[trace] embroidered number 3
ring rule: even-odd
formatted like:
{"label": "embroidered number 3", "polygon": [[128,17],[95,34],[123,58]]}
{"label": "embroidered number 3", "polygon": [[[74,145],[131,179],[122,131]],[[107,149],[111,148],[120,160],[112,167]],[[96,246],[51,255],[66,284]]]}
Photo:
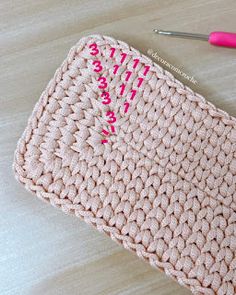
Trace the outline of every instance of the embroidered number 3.
{"label": "embroidered number 3", "polygon": [[94,62],[93,60],[93,65],[95,66],[93,70],[96,72],[98,72],[102,71],[103,68],[100,61],[99,60],[95,60]]}
{"label": "embroidered number 3", "polygon": [[96,43],[94,43],[90,45],[89,48],[91,49],[90,54],[94,56],[98,54],[99,52],[98,47]]}
{"label": "embroidered number 3", "polygon": [[103,98],[102,104],[110,104],[111,102],[111,100],[109,92],[104,92],[101,94],[101,98],[102,96]]}
{"label": "embroidered number 3", "polygon": [[114,112],[112,111],[108,111],[106,114],[107,117],[109,117],[109,120],[107,120],[108,123],[112,123],[116,122],[116,118]]}
{"label": "embroidered number 3", "polygon": [[103,89],[104,89],[108,86],[107,81],[105,77],[99,77],[98,80],[100,82],[98,88]]}

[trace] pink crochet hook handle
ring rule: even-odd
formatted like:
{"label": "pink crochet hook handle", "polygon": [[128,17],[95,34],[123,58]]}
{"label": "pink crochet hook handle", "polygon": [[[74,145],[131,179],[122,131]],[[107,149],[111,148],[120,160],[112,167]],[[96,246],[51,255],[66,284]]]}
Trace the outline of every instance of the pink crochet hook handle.
{"label": "pink crochet hook handle", "polygon": [[154,32],[158,34],[176,37],[188,38],[208,41],[210,44],[218,46],[228,47],[232,48],[236,48],[236,33],[224,32],[219,31],[211,32],[209,36],[208,35],[200,34],[187,33],[183,32],[167,31],[159,30],[155,29]]}
{"label": "pink crochet hook handle", "polygon": [[217,31],[215,32],[211,32],[208,39],[208,42],[213,45],[220,46],[235,48],[236,48],[236,33],[232,33],[226,32]]}

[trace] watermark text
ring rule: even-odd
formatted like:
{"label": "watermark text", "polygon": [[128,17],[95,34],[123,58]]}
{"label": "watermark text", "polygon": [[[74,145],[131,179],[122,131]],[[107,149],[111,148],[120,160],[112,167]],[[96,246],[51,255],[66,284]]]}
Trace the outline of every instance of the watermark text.
{"label": "watermark text", "polygon": [[178,68],[169,63],[158,55],[159,54],[152,49],[148,49],[147,52],[148,55],[155,59],[159,62],[163,64],[170,69],[176,72],[183,77],[191,82],[195,84],[197,84],[197,83],[196,79],[192,76],[190,76],[185,73]]}

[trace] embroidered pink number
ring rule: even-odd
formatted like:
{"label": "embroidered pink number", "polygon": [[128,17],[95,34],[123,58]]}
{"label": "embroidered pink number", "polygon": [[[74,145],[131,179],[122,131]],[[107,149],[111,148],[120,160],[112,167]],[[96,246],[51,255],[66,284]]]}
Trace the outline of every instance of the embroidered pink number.
{"label": "embroidered pink number", "polygon": [[119,87],[121,88],[120,95],[123,95],[125,88],[125,84],[123,84]]}
{"label": "embroidered pink number", "polygon": [[140,87],[144,79],[140,77],[139,76],[138,81],[139,81],[137,87]]}
{"label": "embroidered pink number", "polygon": [[108,137],[109,133],[107,130],[103,129],[102,132],[106,137],[107,135]]}
{"label": "embroidered pink number", "polygon": [[134,59],[133,69],[134,67],[134,70],[137,66],[139,62],[139,59]]}
{"label": "embroidered pink number", "polygon": [[[110,134],[107,130],[103,129],[102,132],[105,136],[111,135]],[[111,131],[113,134],[115,131],[115,127],[112,125],[110,125]]]}
{"label": "embroidered pink number", "polygon": [[132,89],[131,92],[131,98],[129,99],[133,100],[137,92],[137,91]]}
{"label": "embroidered pink number", "polygon": [[103,89],[105,89],[107,86],[108,85],[107,82],[106,78],[102,76],[103,77],[99,77],[98,80],[100,83],[98,87],[98,88]]}
{"label": "embroidered pink number", "polygon": [[151,67],[147,65],[147,66],[144,67],[144,70],[143,75],[146,76],[146,75],[150,68]]}
{"label": "embroidered pink number", "polygon": [[101,94],[101,98],[102,96],[103,98],[102,104],[107,105],[105,104],[110,104],[111,100],[109,92],[104,92]]}
{"label": "embroidered pink number", "polygon": [[108,142],[108,140],[104,139],[100,141],[102,142],[100,143],[104,144]]}
{"label": "embroidered pink number", "polygon": [[112,133],[115,133],[115,127],[112,125],[110,126],[111,128]]}
{"label": "embroidered pink number", "polygon": [[125,108],[124,112],[127,113],[130,105],[128,102],[125,102],[124,104]]}
{"label": "embroidered pink number", "polygon": [[122,56],[120,63],[121,61],[121,65],[123,63],[127,55],[126,53],[121,53],[121,58]]}
{"label": "embroidered pink number", "polygon": [[89,48],[91,49],[90,54],[94,56],[98,54],[99,52],[98,47],[96,43],[94,43],[90,45]]}
{"label": "embroidered pink number", "polygon": [[116,74],[119,68],[119,65],[114,65],[114,69],[113,74]]}
{"label": "embroidered pink number", "polygon": [[116,49],[114,48],[110,48],[111,53],[110,55],[111,59],[114,55]]}
{"label": "embroidered pink number", "polygon": [[[102,133],[104,136],[109,136],[110,134],[110,132],[104,129],[103,128]],[[115,127],[112,125],[110,125],[111,132],[114,133],[115,133]],[[102,139],[101,142],[103,144],[107,143],[109,141],[106,139]]]}
{"label": "embroidered pink number", "polygon": [[97,60],[95,60],[94,62],[93,60],[93,65],[95,65],[94,69],[92,69],[96,72],[98,72],[102,71],[103,68],[101,64],[101,61]]}
{"label": "embroidered pink number", "polygon": [[127,71],[126,73],[126,77],[125,81],[128,81],[132,73],[131,71]]}
{"label": "embroidered pink number", "polygon": [[108,111],[106,114],[107,118],[108,117],[110,118],[106,121],[109,123],[113,123],[116,122],[116,118],[114,112],[112,111]]}

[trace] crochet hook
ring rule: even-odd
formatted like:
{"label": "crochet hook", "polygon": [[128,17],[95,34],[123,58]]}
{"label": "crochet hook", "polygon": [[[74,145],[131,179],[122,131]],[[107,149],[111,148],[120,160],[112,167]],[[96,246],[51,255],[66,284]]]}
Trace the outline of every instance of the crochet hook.
{"label": "crochet hook", "polygon": [[162,30],[154,29],[154,32],[158,34],[176,37],[179,37],[191,39],[195,39],[207,41],[212,45],[236,48],[236,33],[225,32],[219,31],[212,32],[208,35],[202,34],[197,34],[181,32],[171,31],[166,31]]}

